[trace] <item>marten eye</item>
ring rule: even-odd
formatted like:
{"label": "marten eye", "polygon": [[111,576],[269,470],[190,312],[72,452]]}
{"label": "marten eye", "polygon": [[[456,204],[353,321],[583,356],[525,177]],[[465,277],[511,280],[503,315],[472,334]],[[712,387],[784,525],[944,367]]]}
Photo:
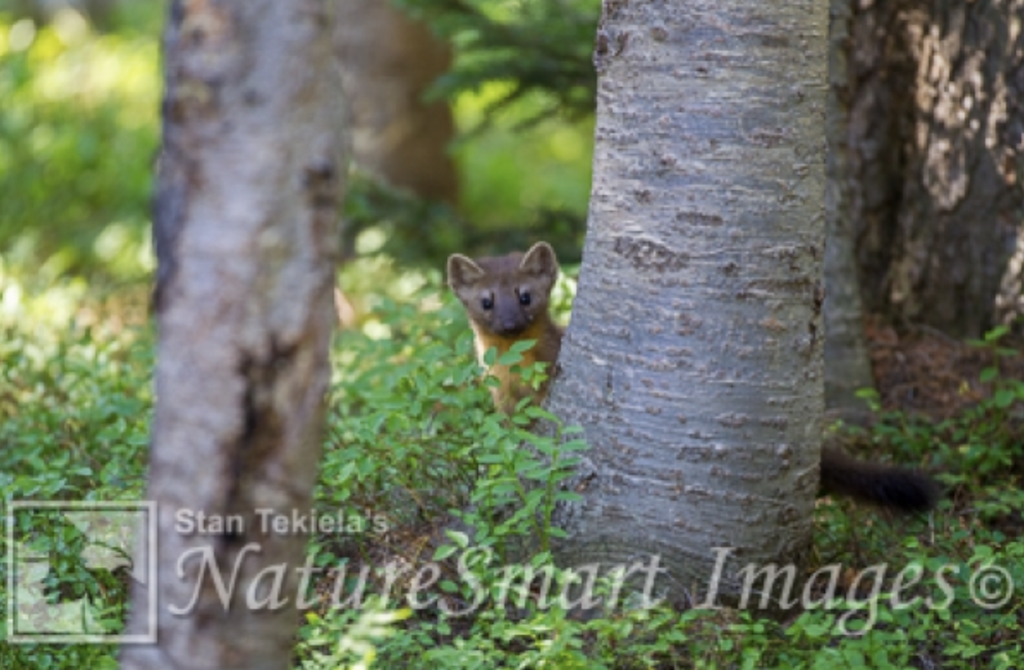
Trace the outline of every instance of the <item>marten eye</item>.
{"label": "marten eye", "polygon": [[519,292],[519,301],[522,305],[526,306],[531,304],[531,296],[529,291],[523,290]]}
{"label": "marten eye", "polygon": [[482,308],[486,311],[490,311],[493,307],[493,299],[490,297],[484,297],[481,302]]}

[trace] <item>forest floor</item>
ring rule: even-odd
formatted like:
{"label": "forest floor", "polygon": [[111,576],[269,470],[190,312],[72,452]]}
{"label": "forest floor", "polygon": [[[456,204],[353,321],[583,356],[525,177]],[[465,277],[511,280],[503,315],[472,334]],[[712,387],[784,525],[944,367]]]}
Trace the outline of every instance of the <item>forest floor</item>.
{"label": "forest floor", "polygon": [[[947,418],[991,395],[993,385],[980,382],[982,371],[994,363],[993,347],[974,346],[964,341],[959,341],[929,327],[916,327],[901,333],[878,318],[869,318],[866,327],[867,342],[876,384],[883,410],[920,414],[936,419]],[[1005,379],[1024,379],[1024,348],[1001,341],[1002,346],[1017,350],[1017,355],[1001,357],[999,364],[1001,377]]]}

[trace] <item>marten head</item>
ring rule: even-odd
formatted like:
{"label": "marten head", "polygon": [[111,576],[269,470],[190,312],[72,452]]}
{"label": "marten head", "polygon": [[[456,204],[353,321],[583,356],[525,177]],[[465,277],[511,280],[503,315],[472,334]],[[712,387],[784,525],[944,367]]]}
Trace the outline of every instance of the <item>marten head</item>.
{"label": "marten head", "polygon": [[479,327],[499,336],[513,337],[522,333],[538,318],[547,314],[550,293],[558,275],[559,268],[556,256],[550,245],[545,242],[538,242],[525,253],[516,252],[503,256],[472,259],[460,254],[450,255],[447,265],[448,283],[465,307],[471,320]]}

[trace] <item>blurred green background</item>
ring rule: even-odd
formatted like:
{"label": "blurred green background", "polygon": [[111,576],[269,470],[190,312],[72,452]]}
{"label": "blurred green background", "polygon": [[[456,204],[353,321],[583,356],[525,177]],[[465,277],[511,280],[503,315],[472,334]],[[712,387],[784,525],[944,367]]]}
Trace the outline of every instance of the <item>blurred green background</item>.
{"label": "blurred green background", "polygon": [[[54,291],[73,292],[64,302],[77,303],[84,295],[108,297],[123,290],[148,285],[155,262],[151,247],[150,199],[159,138],[159,106],[162,86],[159,42],[166,2],[113,2],[101,21],[90,21],[70,7],[38,20],[25,10],[31,3],[2,0],[0,4],[0,302],[10,318],[16,302],[23,317],[33,297],[58,304]],[[551,230],[573,244],[580,238],[589,192],[593,121],[590,113],[556,113],[565,103],[543,87],[520,91],[508,82],[480,79],[480,58],[473,59],[471,38],[462,37],[466,48],[459,61],[471,75],[450,77],[437,95],[449,95],[460,134],[452,148],[460,179],[460,203],[456,210],[381,191],[379,185],[355,175],[344,210],[351,225],[359,277],[386,272],[392,280],[405,270],[438,277],[444,254],[462,250],[468,236],[483,240],[493,233],[496,247],[526,242]],[[415,224],[416,234],[434,240],[430,245],[386,244],[398,226]],[[456,44],[465,26],[440,22]],[[344,290],[357,294],[372,281],[358,281]],[[501,12],[505,3],[491,3],[490,11]],[[522,237],[508,236],[515,230],[524,230]]]}

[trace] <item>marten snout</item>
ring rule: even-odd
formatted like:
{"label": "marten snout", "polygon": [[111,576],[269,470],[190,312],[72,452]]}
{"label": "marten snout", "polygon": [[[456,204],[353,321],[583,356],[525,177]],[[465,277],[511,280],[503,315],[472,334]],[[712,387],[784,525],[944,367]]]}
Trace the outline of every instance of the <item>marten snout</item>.
{"label": "marten snout", "polygon": [[492,323],[492,327],[495,333],[502,336],[515,336],[523,332],[529,324],[530,320],[515,296],[497,296]]}

